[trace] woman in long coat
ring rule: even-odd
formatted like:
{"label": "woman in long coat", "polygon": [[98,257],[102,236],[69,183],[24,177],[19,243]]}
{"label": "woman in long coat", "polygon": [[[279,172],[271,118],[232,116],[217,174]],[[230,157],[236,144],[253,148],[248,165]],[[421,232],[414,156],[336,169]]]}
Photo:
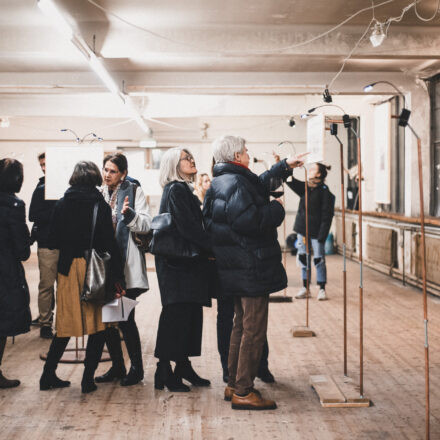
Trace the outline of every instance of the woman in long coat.
{"label": "woman in long coat", "polygon": [[[116,239],[122,258],[122,266],[125,274],[126,284],[126,296],[131,299],[135,299],[141,294],[149,289],[144,252],[135,243],[134,234],[146,234],[150,231],[151,218],[145,196],[140,186],[127,179],[128,165],[126,157],[121,153],[107,155],[104,159],[102,172],[104,183],[100,190],[112,211],[112,220]],[[112,367],[104,374],[95,378],[97,383],[111,382],[115,379],[119,379],[122,386],[134,385],[143,380],[144,375],[140,336],[135,320],[135,309],[133,309],[126,321],[121,321],[119,324],[131,363],[130,369],[127,376],[121,346],[121,340],[118,329],[114,327],[108,327],[105,336],[106,342],[112,361]]]}
{"label": "woman in long coat", "polygon": [[60,380],[55,373],[59,361],[71,337],[88,336],[84,366],[84,372],[81,384],[82,392],[87,393],[95,391],[94,374],[100,360],[104,343],[104,331],[106,326],[102,321],[102,305],[81,302],[80,297],[84,283],[86,268],[85,251],[89,249],[91,237],[94,206],[98,204],[97,218],[93,243],[93,248],[98,252],[108,252],[111,256],[111,271],[113,278],[109,284],[118,285],[125,286],[124,276],[122,269],[121,257],[114,236],[110,208],[96,187],[101,185],[102,179],[99,169],[93,162],[79,162],[76,166],[69,182],[71,186],[56,204],[50,230],[49,247],[60,251],[58,267],[56,324],[56,333],[52,341],[40,381],[40,390],[70,386],[70,381]]}
{"label": "woman in long coat", "polygon": [[[12,159],[1,159],[0,164],[0,291],[0,366],[2,360],[7,339],[29,331],[31,319],[29,304],[29,292],[24,270],[21,262],[27,260],[30,255],[30,237],[25,218],[25,203],[14,194],[20,191],[23,180],[23,166],[19,161]],[[10,380],[4,377],[0,370],[0,388],[10,388],[20,386],[20,380]]]}
{"label": "woman in long coat", "polygon": [[[209,265],[208,258],[211,253],[210,238],[204,230],[200,204],[190,185],[197,171],[193,157],[187,149],[174,148],[167,151],[162,159],[160,173],[160,183],[164,189],[160,206],[160,213],[170,213],[177,231],[176,238],[188,244],[198,251],[199,256],[192,258],[171,258],[160,256],[155,256],[156,268],[163,308],[160,316],[155,353],[155,357],[159,359],[155,376],[155,389],[163,389],[165,385],[170,391],[189,391],[189,387],[183,384],[182,378],[197,386],[209,386],[211,382],[198,376],[192,367],[188,357],[200,356],[203,321],[203,306],[210,305],[208,278]],[[170,361],[174,361],[176,365],[174,373],[171,368]]]}

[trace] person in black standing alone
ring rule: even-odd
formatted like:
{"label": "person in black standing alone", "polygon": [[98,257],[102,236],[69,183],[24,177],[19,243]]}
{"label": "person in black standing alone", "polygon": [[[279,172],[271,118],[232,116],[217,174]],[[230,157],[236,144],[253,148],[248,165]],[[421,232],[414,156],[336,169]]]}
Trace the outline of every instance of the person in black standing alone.
{"label": "person in black standing alone", "polygon": [[[29,211],[29,220],[34,223],[32,229],[31,238],[36,240],[38,245],[38,250],[37,250],[40,279],[38,289],[38,302],[39,316],[31,324],[40,325],[40,337],[50,339],[53,337],[52,327],[53,319],[53,312],[55,301],[54,287],[57,275],[57,266],[59,254],[58,250],[48,248],[48,239],[51,217],[57,200],[45,200],[45,176],[44,174],[40,179],[33,193]],[[40,167],[45,175],[45,153],[43,153],[38,156]]]}
{"label": "person in black standing alone", "polygon": [[[193,157],[188,150],[177,147],[169,150],[165,153],[160,166],[160,184],[164,188],[160,206],[160,213],[170,213],[175,227],[173,238],[176,242],[186,243],[199,252],[199,256],[192,258],[166,257],[156,255],[155,260],[162,305],[162,310],[159,322],[155,352],[155,357],[159,359],[155,376],[155,389],[163,389],[165,385],[171,391],[190,391],[189,387],[182,383],[183,378],[195,386],[210,386],[210,381],[199,377],[192,367],[189,357],[200,356],[203,324],[203,306],[210,305],[209,278],[209,263],[208,258],[211,253],[210,239],[204,230],[200,204],[190,185],[193,181],[197,171]],[[170,361],[174,361],[176,365],[173,373]]]}
{"label": "person in black standing alone", "polygon": [[[0,287],[0,366],[2,361],[7,339],[29,331],[31,320],[29,291],[22,262],[27,260],[30,255],[30,237],[25,218],[25,203],[14,195],[20,191],[23,181],[23,166],[19,161],[7,158],[0,160]],[[0,369],[0,389],[20,386],[20,381],[5,378]]]}
{"label": "person in black standing alone", "polygon": [[[316,270],[316,278],[318,286],[317,300],[321,301],[327,299],[325,288],[327,279],[325,256],[325,242],[329,233],[334,213],[335,197],[325,183],[325,178],[330,167],[320,163],[315,163],[309,166],[307,188],[308,186],[308,218],[309,248],[313,253],[313,260]],[[292,176],[292,180],[285,183],[300,197],[300,201],[294,225],[294,230],[298,235],[298,259],[301,267],[303,286],[296,296],[297,299],[307,298],[307,279],[306,228],[305,191],[305,184]],[[311,251],[309,257],[309,269],[311,262]]]}

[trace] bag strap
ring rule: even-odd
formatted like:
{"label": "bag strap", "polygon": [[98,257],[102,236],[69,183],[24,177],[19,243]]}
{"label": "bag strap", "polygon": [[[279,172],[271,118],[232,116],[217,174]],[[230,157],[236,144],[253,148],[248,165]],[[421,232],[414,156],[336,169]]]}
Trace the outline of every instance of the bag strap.
{"label": "bag strap", "polygon": [[95,202],[94,207],[92,222],[91,240],[90,241],[89,251],[91,251],[93,247],[93,244],[95,229],[97,218],[97,216],[99,201]]}

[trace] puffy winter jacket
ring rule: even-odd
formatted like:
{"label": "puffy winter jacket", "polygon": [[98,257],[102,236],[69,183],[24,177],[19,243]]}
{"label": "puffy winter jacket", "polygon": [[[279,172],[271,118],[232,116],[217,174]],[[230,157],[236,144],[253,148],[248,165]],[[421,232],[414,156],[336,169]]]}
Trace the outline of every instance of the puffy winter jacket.
{"label": "puffy winter jacket", "polygon": [[275,200],[270,201],[270,192],[271,180],[278,178],[286,179],[292,173],[285,161],[281,161],[260,176],[242,166],[232,163],[219,163],[214,166],[212,184],[205,197],[203,210],[207,231],[210,233],[223,295],[244,296],[254,297],[266,295],[284,289],[287,284],[287,278],[282,262],[280,246],[277,237],[277,228],[283,221],[285,214],[283,206]]}

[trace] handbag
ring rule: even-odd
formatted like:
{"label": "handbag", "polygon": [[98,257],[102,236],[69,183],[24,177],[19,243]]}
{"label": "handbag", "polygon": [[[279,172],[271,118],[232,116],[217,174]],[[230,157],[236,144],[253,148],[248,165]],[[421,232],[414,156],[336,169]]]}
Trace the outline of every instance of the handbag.
{"label": "handbag", "polygon": [[171,258],[195,258],[199,256],[199,250],[190,242],[184,239],[179,233],[175,225],[171,213],[163,213],[154,217],[151,224],[151,230],[153,231],[152,238],[150,243],[149,252],[157,256],[161,256]]}
{"label": "handbag", "polygon": [[109,287],[110,264],[111,256],[108,252],[102,252],[100,253],[93,249],[93,242],[97,217],[98,207],[99,202],[96,202],[94,206],[92,222],[92,227],[90,244],[89,249],[85,251],[86,265],[86,271],[84,283],[80,298],[83,302],[99,304],[104,304],[114,299],[114,293]]}

